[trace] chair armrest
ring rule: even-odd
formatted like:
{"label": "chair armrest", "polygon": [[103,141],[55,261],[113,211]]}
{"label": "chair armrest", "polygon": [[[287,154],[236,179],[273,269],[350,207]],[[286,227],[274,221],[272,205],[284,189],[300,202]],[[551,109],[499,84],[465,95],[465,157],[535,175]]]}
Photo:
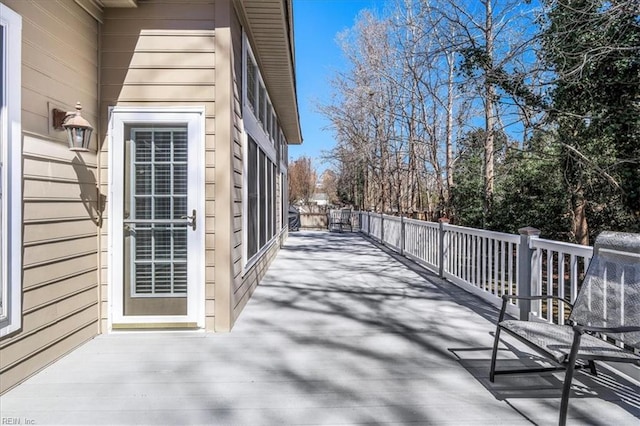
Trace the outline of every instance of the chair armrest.
{"label": "chair armrest", "polygon": [[544,295],[530,296],[508,295],[502,295],[503,300],[514,299],[531,300],[552,299],[563,302],[573,308],[573,304],[568,300],[559,297],[554,295]]}
{"label": "chair armrest", "polygon": [[503,301],[498,322],[502,322],[504,318],[505,313],[507,304],[510,299],[523,300],[533,300],[552,299],[567,304],[572,310],[573,305],[570,301],[553,295],[544,295],[528,296],[508,295],[504,294],[502,297]]}

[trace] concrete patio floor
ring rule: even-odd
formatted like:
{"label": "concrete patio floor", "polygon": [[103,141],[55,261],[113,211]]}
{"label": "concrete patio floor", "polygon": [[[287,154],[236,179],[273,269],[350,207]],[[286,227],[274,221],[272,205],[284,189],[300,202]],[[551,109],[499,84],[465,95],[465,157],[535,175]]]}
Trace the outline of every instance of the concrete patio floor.
{"label": "concrete patio floor", "polygon": [[[396,256],[354,233],[293,232],[230,334],[185,332],[123,333],[100,335],[0,398],[2,423],[18,420],[23,424],[157,424],[262,425],[303,424],[546,425],[557,424],[563,374],[499,376],[494,384],[487,381],[496,310],[473,296]],[[575,392],[570,401],[569,425],[640,425],[640,390],[638,384],[601,368],[598,378],[579,371],[574,381]],[[517,350],[518,358],[505,349],[501,365],[533,363],[535,358],[507,337],[502,346]]]}

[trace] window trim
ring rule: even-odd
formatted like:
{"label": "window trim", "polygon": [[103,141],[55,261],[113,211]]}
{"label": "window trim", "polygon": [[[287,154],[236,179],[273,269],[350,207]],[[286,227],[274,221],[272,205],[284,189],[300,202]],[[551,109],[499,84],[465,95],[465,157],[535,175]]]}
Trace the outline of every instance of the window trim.
{"label": "window trim", "polygon": [[[281,135],[282,131],[278,125],[278,120],[258,66],[245,33],[243,37],[243,55],[242,59],[243,67],[242,107],[243,127],[243,189],[242,193],[243,209],[243,236],[242,265],[244,274],[278,241],[278,237],[282,229],[277,229],[278,214],[280,197],[277,190],[278,170],[280,169],[279,148],[276,135]],[[256,251],[252,244],[254,238],[249,235],[251,222],[249,201],[251,185],[248,177],[254,173],[256,177],[255,186],[257,190],[258,204],[258,213],[255,239],[259,242]],[[259,107],[257,112],[248,100],[247,76],[248,70],[255,67],[256,71],[255,81]],[[256,164],[250,164],[250,144],[256,144]]]}
{"label": "window trim", "polygon": [[2,280],[2,299],[5,306],[0,314],[0,338],[22,329],[22,173],[21,84],[21,52],[22,16],[0,3],[0,26],[4,28],[2,53],[2,97],[0,107],[0,126],[2,144],[0,154],[4,166],[1,171],[2,197],[1,244]]}
{"label": "window trim", "polygon": [[[271,142],[267,126],[266,120],[262,120],[263,114],[265,119],[269,113],[276,116],[277,123],[277,116],[274,111],[266,111],[269,105],[272,105],[260,70],[245,32],[243,35],[243,88],[242,93],[244,94],[242,99],[243,119],[244,128],[245,132],[251,135],[258,145],[273,162],[277,163],[275,144]],[[257,72],[255,80],[256,84],[256,91],[257,103],[259,104],[258,111],[254,110],[253,105],[249,102],[248,95],[248,65],[251,61]]]}

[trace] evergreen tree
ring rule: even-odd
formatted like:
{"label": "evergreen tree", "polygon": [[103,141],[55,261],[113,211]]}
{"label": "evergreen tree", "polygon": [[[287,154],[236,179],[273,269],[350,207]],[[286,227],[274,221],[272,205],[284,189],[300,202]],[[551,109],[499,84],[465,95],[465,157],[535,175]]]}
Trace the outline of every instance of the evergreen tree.
{"label": "evergreen tree", "polygon": [[562,168],[570,200],[571,231],[576,242],[585,244],[603,229],[640,231],[640,9],[636,0],[544,0],[549,9],[545,30],[542,35],[544,59],[557,75],[557,83],[551,94],[552,104],[551,118],[557,127],[558,141],[561,147]]}

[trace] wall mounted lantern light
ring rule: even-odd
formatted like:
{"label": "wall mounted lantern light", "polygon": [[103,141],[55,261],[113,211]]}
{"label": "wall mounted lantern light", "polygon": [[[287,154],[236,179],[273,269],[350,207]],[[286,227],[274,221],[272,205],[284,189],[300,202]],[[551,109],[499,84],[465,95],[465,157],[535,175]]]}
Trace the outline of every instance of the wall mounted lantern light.
{"label": "wall mounted lantern light", "polygon": [[93,129],[90,123],[81,116],[81,111],[82,107],[79,101],[76,105],[76,111],[68,112],[57,109],[53,109],[53,127],[58,130],[66,130],[69,144],[69,149],[72,151],[89,151],[90,140]]}

